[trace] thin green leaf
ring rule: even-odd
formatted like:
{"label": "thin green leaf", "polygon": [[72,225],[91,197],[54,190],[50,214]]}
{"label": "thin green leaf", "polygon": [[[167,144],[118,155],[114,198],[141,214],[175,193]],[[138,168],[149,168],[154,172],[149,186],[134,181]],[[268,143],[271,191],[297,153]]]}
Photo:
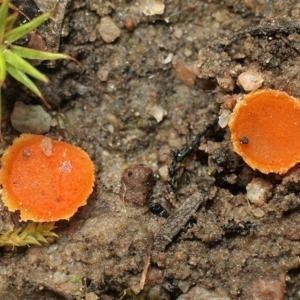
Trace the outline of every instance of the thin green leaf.
{"label": "thin green leaf", "polygon": [[1,88],[6,78],[6,63],[3,51],[0,47],[0,88]]}
{"label": "thin green leaf", "polygon": [[39,97],[48,108],[51,108],[42,94],[35,84],[32,81],[25,73],[17,69],[11,65],[9,64],[7,64],[7,72],[18,81],[20,82],[28,88]]}
{"label": "thin green leaf", "polygon": [[3,44],[5,31],[6,19],[8,14],[8,10],[9,0],[4,0],[0,8],[0,44]]}
{"label": "thin green leaf", "polygon": [[48,19],[51,14],[51,12],[47,12],[35,18],[31,21],[20,26],[10,31],[4,35],[4,40],[10,43],[12,43],[29,33],[35,29]]}
{"label": "thin green leaf", "polygon": [[43,236],[48,237],[57,237],[59,236],[55,233],[50,231],[51,232],[45,232],[44,230],[43,235]]}
{"label": "thin green leaf", "polygon": [[37,79],[46,83],[50,82],[49,81],[48,78],[34,67],[29,63],[25,60],[12,52],[13,51],[8,50],[4,52],[4,56],[7,63],[11,65],[17,69]]}
{"label": "thin green leaf", "polygon": [[6,20],[5,28],[5,32],[9,32],[7,31],[11,30],[12,26],[16,20],[19,14],[16,12],[14,12],[14,13],[7,17]]}
{"label": "thin green leaf", "polygon": [[34,236],[38,242],[48,243],[48,242],[42,234],[38,232],[37,231],[34,235]]}
{"label": "thin green leaf", "polygon": [[72,57],[68,55],[60,53],[54,53],[32,49],[20,46],[14,45],[10,45],[10,50],[19,56],[27,59],[42,60],[50,60],[67,59],[72,60],[78,63],[78,61]]}
{"label": "thin green leaf", "polygon": [[9,74],[28,88],[39,97],[41,96],[41,93],[36,86],[28,77],[25,73],[17,69],[13,66],[9,64],[7,64],[7,70]]}
{"label": "thin green leaf", "polygon": [[36,245],[40,246],[41,244],[39,242],[35,237],[28,235],[24,240],[25,243],[29,245],[31,244],[32,245]]}

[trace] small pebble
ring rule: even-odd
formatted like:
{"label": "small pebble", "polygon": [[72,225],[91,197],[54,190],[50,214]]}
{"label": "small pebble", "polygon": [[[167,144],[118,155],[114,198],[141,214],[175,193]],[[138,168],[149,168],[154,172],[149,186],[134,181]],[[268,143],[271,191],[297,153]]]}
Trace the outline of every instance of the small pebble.
{"label": "small pebble", "polygon": [[99,69],[97,73],[97,78],[102,82],[106,82],[108,80],[109,72],[107,69]]}
{"label": "small pebble", "polygon": [[174,35],[177,39],[181,39],[183,35],[183,30],[181,28],[175,27],[174,30]]}
{"label": "small pebble", "polygon": [[224,293],[220,293],[216,291],[212,291],[204,288],[199,285],[195,285],[197,286],[190,288],[187,293],[180,295],[176,300],[202,300],[229,300],[232,298],[230,298],[226,295]]}
{"label": "small pebble", "polygon": [[85,300],[97,300],[100,298],[93,292],[88,292],[90,293],[86,293],[85,296]]}
{"label": "small pebble", "polygon": [[299,241],[300,239],[300,233],[297,227],[289,227],[285,230],[284,234],[285,238],[292,241]]}
{"label": "small pebble", "polygon": [[255,217],[260,218],[264,217],[265,213],[262,209],[258,208],[254,208],[253,210],[252,208],[252,212]]}
{"label": "small pebble", "polygon": [[269,182],[260,178],[254,178],[247,186],[246,188],[247,192],[247,197],[250,202],[258,206],[262,206],[266,202],[269,197],[271,193],[272,188],[272,184]]}
{"label": "small pebble", "polygon": [[163,14],[164,12],[165,7],[164,3],[163,3],[159,0],[143,0],[143,12],[146,16],[159,15]]}
{"label": "small pebble", "polygon": [[154,105],[148,108],[149,114],[153,116],[158,123],[162,121],[164,117],[165,116],[167,115],[167,111],[162,107],[159,105]]}
{"label": "small pebble", "polygon": [[42,106],[38,105],[27,105],[20,101],[17,101],[14,106],[14,108],[10,118],[12,126],[18,131],[22,133],[42,134],[47,133],[50,129],[50,125],[52,117],[44,110]]}
{"label": "small pebble", "polygon": [[169,166],[165,165],[163,166],[158,169],[158,173],[161,178],[164,182],[167,182],[169,179],[169,172],[168,167]]}
{"label": "small pebble", "polygon": [[112,19],[111,17],[108,16],[101,18],[100,24],[96,26],[102,39],[107,43],[111,43],[117,39],[121,34],[121,30],[120,29],[115,23]]}
{"label": "small pebble", "polygon": [[278,280],[259,280],[257,281],[252,284],[250,292],[253,298],[253,299],[260,300],[266,300],[270,299],[275,300],[282,300],[284,299],[285,289],[285,285],[284,276],[279,276]]}
{"label": "small pebble", "polygon": [[235,86],[235,82],[233,78],[229,76],[226,76],[222,77],[217,77],[217,81],[220,87],[224,89],[225,91],[230,92],[234,90]]}
{"label": "small pebble", "polygon": [[225,95],[224,97],[224,101],[223,106],[224,108],[232,111],[234,108],[237,102],[237,100],[235,96],[229,95]]}
{"label": "small pebble", "polygon": [[52,139],[48,137],[44,137],[43,140],[42,140],[40,145],[41,149],[45,155],[49,157],[53,155],[53,146]]}
{"label": "small pebble", "polygon": [[219,115],[219,119],[218,123],[221,128],[225,128],[228,124],[230,118],[231,112],[228,110],[223,110],[220,116]]}
{"label": "small pebble", "polygon": [[254,91],[260,88],[262,85],[264,81],[261,74],[255,71],[253,71],[249,70],[240,74],[237,81],[238,85],[242,87],[245,91],[249,92]]}
{"label": "small pebble", "polygon": [[194,70],[189,69],[187,65],[182,62],[179,62],[175,64],[175,76],[183,83],[188,86],[192,86],[195,82],[197,76],[196,76],[195,72],[192,71]]}
{"label": "small pebble", "polygon": [[37,50],[45,51],[47,49],[47,45],[46,43],[41,36],[33,32],[31,32],[29,41],[26,46],[27,48],[31,48]]}
{"label": "small pebble", "polygon": [[165,58],[163,62],[164,64],[168,64],[172,62],[173,57],[173,53],[169,53],[166,58]]}
{"label": "small pebble", "polygon": [[126,18],[124,22],[124,26],[128,31],[132,31],[135,27],[135,23],[133,18],[130,16],[126,17]]}
{"label": "small pebble", "polygon": [[154,267],[150,267],[147,273],[146,281],[147,285],[151,286],[155,286],[159,280],[163,277],[163,271],[158,268]]}

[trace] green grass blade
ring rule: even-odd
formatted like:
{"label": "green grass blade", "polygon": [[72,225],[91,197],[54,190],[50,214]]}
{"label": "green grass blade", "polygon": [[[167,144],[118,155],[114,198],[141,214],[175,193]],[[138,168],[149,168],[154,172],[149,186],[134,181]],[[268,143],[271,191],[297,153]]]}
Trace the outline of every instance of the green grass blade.
{"label": "green grass blade", "polygon": [[23,72],[19,70],[13,66],[9,64],[7,64],[7,70],[9,74],[28,88],[39,97],[41,96],[41,92],[39,90],[29,77]]}
{"label": "green grass blade", "polygon": [[54,53],[32,49],[20,46],[14,45],[10,45],[10,50],[19,56],[28,59],[47,60],[70,59],[78,63],[78,61],[72,57],[68,55],[60,53]]}
{"label": "green grass blade", "polygon": [[3,51],[0,47],[0,90],[6,78],[6,63]]}
{"label": "green grass blade", "polygon": [[30,78],[23,72],[17,69],[11,65],[9,64],[7,64],[7,72],[18,81],[22,83],[24,85],[40,98],[43,102],[48,108],[51,108],[44,97],[40,91]]}
{"label": "green grass blade", "polygon": [[11,30],[12,26],[16,20],[19,14],[16,12],[10,15],[6,18],[5,31],[6,33],[9,30]]}
{"label": "green grass blade", "polygon": [[8,8],[9,0],[4,0],[0,8],[0,42],[1,46],[3,44],[5,31],[6,25],[6,20],[8,13]]}
{"label": "green grass blade", "polygon": [[[47,12],[35,18],[31,21],[20,26],[10,31],[4,35],[4,40],[10,43],[12,43],[29,33],[35,29],[48,19],[51,14],[51,12]],[[0,41],[1,43],[1,39]]]}
{"label": "green grass blade", "polygon": [[4,52],[4,56],[7,63],[18,69],[23,72],[43,82],[47,83],[49,82],[48,78],[34,67],[29,63],[25,60],[12,52],[9,50]]}

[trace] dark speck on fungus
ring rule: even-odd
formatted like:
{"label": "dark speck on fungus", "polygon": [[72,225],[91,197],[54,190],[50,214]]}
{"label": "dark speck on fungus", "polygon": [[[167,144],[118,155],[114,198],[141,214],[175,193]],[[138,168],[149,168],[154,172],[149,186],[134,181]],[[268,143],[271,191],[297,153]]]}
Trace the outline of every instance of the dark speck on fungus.
{"label": "dark speck on fungus", "polygon": [[242,137],[239,139],[242,144],[248,144],[249,143],[249,139],[246,137]]}
{"label": "dark speck on fungus", "polygon": [[153,173],[151,169],[142,165],[133,166],[126,168],[123,172],[121,180],[121,184],[120,193],[121,199],[128,203],[136,205],[141,206],[145,205],[148,201],[151,195],[154,182]]}

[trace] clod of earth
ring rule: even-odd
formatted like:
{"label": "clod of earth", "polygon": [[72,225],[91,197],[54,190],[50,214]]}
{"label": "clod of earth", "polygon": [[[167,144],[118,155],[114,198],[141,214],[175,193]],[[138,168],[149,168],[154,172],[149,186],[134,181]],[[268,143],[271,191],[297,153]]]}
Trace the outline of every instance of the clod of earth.
{"label": "clod of earth", "polygon": [[138,166],[133,166],[126,168],[123,172],[121,180],[120,196],[124,201],[129,203],[133,205],[141,206],[145,205],[148,201],[151,195],[154,183],[153,173],[151,169],[145,166],[141,165],[136,165]]}
{"label": "clod of earth", "polygon": [[94,165],[87,153],[77,147],[64,142],[57,141],[41,135],[23,134],[12,143],[14,144],[6,150],[1,159],[2,167],[0,171],[0,182],[2,186],[1,194],[4,204],[8,207],[9,211],[19,210],[23,221],[31,220],[37,222],[51,222],[63,219],[69,219],[77,211],[79,207],[85,205],[87,200],[93,189],[94,183]]}
{"label": "clod of earth", "polygon": [[273,172],[281,174],[285,173],[292,167],[300,161],[300,120],[300,104],[299,100],[282,91],[266,89],[251,93],[245,96],[243,100],[236,105],[230,118],[229,125],[231,133],[231,138],[235,152],[239,154],[251,168],[256,169],[266,174]]}

